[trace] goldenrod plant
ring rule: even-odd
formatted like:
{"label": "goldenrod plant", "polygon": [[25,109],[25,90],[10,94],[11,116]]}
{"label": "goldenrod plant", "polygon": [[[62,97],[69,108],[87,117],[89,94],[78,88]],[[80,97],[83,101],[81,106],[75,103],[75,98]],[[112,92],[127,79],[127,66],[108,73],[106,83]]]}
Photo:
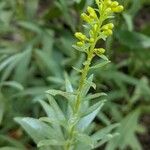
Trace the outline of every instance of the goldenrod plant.
{"label": "goldenrod plant", "polygon": [[[103,129],[93,130],[93,121],[101,109],[105,102],[105,98],[106,94],[102,92],[100,93],[90,94],[89,91],[91,87],[96,88],[96,85],[93,81],[93,77],[92,70],[101,68],[111,61],[105,56],[105,48],[96,46],[100,40],[105,40],[113,34],[114,25],[111,21],[112,18],[114,18],[114,13],[119,13],[123,11],[123,6],[116,1],[106,0],[96,0],[97,8],[87,7],[87,11],[81,14],[81,17],[86,24],[84,25],[86,33],[76,32],[75,35],[77,41],[75,45],[72,46],[79,51],[85,53],[86,59],[83,63],[83,69],[73,68],[81,74],[77,89],[74,89],[71,83],[67,74],[65,74],[66,91],[57,90],[51,89],[46,92],[48,98],[49,104],[43,100],[39,100],[48,117],[41,117],[40,119],[28,118],[30,117],[22,118],[14,118],[26,131],[32,138],[37,145],[38,148],[42,150],[89,150],[98,148],[110,139],[119,134],[112,132],[119,124],[114,124],[110,125]],[[100,64],[93,65],[93,59],[97,56],[102,60]],[[66,99],[65,103],[64,108],[61,107],[61,103]],[[101,99],[94,102],[91,100],[97,99]]]}

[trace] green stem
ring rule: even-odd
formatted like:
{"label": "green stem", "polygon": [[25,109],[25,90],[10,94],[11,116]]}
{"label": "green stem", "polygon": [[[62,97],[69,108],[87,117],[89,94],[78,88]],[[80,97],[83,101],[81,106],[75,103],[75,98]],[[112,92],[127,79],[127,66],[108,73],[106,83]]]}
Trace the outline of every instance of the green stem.
{"label": "green stem", "polygon": [[[91,45],[89,50],[87,54],[87,59],[83,69],[82,70],[81,78],[80,79],[79,86],[77,92],[77,97],[75,105],[73,114],[73,118],[77,117],[75,116],[79,117],[80,108],[81,106],[81,99],[82,101],[81,93],[85,84],[90,67],[90,65],[94,56],[94,49],[98,40],[99,40],[98,36],[98,32],[96,32],[94,36],[94,41],[92,45]],[[70,124],[70,128],[71,126],[69,133],[68,132],[68,137],[69,143],[65,146],[64,150],[72,150],[73,145],[75,140],[75,135],[74,137],[76,123],[72,124]],[[98,28],[100,31],[100,29],[102,25],[103,19],[102,14],[101,17],[99,19],[99,24]],[[78,119],[79,121],[79,118]]]}

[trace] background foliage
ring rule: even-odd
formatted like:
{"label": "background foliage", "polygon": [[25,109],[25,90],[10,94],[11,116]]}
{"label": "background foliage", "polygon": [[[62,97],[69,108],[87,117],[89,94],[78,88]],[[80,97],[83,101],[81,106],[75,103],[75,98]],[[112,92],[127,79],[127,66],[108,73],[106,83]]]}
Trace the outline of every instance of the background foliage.
{"label": "background foliage", "polygon": [[[15,117],[26,116],[35,117],[44,116],[45,114],[39,105],[38,101],[45,98],[45,91],[51,88],[64,89],[64,74],[67,72],[72,83],[76,86],[79,77],[75,70],[72,69],[72,66],[80,68],[84,59],[84,55],[79,55],[79,52],[73,50],[71,45],[74,41],[73,32],[82,28],[79,14],[84,11],[87,5],[92,5],[94,1],[74,0],[25,0],[0,0],[0,88],[0,146],[10,150],[16,147],[19,149],[36,149],[34,144],[29,137],[17,124],[13,119]],[[114,35],[106,42],[107,53],[112,62],[103,69],[95,72],[96,76],[95,81],[97,84],[97,91],[104,91],[108,94],[107,101],[102,111],[94,122],[95,129],[99,129],[112,123],[120,122],[120,126],[116,129],[121,135],[115,137],[105,146],[107,150],[115,150],[118,146],[120,150],[129,147],[133,150],[149,149],[148,141],[150,140],[149,130],[150,122],[150,99],[149,101],[150,94],[149,75],[150,65],[150,17],[149,13],[150,2],[146,0],[119,0],[125,7],[125,11],[114,22],[116,26]],[[99,44],[104,46],[104,43]]]}

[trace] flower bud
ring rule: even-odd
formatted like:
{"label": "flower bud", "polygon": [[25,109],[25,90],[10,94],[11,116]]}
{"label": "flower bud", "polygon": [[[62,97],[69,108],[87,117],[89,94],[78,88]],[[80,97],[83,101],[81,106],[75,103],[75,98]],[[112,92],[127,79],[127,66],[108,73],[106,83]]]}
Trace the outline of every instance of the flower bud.
{"label": "flower bud", "polygon": [[124,8],[122,5],[117,6],[116,8],[112,8],[112,11],[116,13],[122,12]]}
{"label": "flower bud", "polygon": [[80,32],[76,32],[75,35],[76,38],[82,41],[85,41],[87,38],[85,35]]}
{"label": "flower bud", "polygon": [[114,24],[112,23],[108,23],[107,25],[109,29],[113,29],[114,28]]}
{"label": "flower bud", "polygon": [[94,38],[90,38],[89,41],[90,43],[94,43]]}
{"label": "flower bud", "polygon": [[95,24],[93,28],[95,32],[98,30],[98,24]]}
{"label": "flower bud", "polygon": [[106,5],[109,6],[111,5],[112,1],[110,0],[105,0]]}
{"label": "flower bud", "polygon": [[102,26],[102,30],[108,30],[109,28],[107,24]]}
{"label": "flower bud", "polygon": [[84,44],[84,42],[77,42],[76,45],[80,47],[82,47]]}
{"label": "flower bud", "polygon": [[101,55],[105,53],[105,49],[103,48],[95,48],[94,51],[97,55]]}
{"label": "flower bud", "polygon": [[113,34],[113,33],[111,29],[109,29],[105,31],[104,30],[104,34],[107,36],[109,36]]}
{"label": "flower bud", "polygon": [[116,1],[115,1],[111,3],[111,7],[116,7],[120,4]]}
{"label": "flower bud", "polygon": [[82,20],[83,20],[88,23],[92,22],[91,21],[91,19],[86,13],[82,13],[81,16]]}
{"label": "flower bud", "polygon": [[95,11],[92,7],[88,6],[87,10],[91,18],[96,19],[97,17],[97,15]]}
{"label": "flower bud", "polygon": [[107,8],[105,11],[106,14],[112,13],[112,9],[111,8]]}

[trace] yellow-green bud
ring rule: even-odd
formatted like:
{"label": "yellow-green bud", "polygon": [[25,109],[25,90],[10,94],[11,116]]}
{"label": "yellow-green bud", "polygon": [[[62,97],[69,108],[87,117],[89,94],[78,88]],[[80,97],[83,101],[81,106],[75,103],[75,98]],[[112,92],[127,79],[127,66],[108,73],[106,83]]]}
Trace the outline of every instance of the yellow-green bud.
{"label": "yellow-green bud", "polygon": [[81,17],[85,22],[90,23],[91,22],[91,18],[85,13],[83,13],[82,12]]}
{"label": "yellow-green bud", "polygon": [[87,12],[88,12],[91,18],[96,19],[97,17],[96,13],[94,9],[92,7],[88,6],[87,8]]}
{"label": "yellow-green bud", "polygon": [[112,9],[111,8],[107,8],[105,11],[106,14],[112,13]]}
{"label": "yellow-green bud", "polygon": [[95,32],[98,30],[98,25],[96,23],[93,28]]}
{"label": "yellow-green bud", "polygon": [[109,6],[111,5],[112,1],[110,0],[105,0],[106,5]]}
{"label": "yellow-green bud", "polygon": [[94,38],[90,38],[89,41],[91,43],[95,42],[94,41]]}
{"label": "yellow-green bud", "polygon": [[105,49],[103,48],[95,48],[94,51],[97,55],[101,55],[105,53]]}
{"label": "yellow-green bud", "polygon": [[116,13],[119,13],[123,11],[124,7],[121,5],[118,6],[114,8],[112,8],[112,11]]}
{"label": "yellow-green bud", "polygon": [[77,42],[76,45],[80,47],[82,47],[84,44],[84,42]]}
{"label": "yellow-green bud", "polygon": [[103,26],[102,25],[102,30],[108,30],[109,28],[107,24]]}
{"label": "yellow-green bud", "polygon": [[82,41],[85,41],[87,38],[85,35],[80,32],[76,32],[75,35],[76,38]]}
{"label": "yellow-green bud", "polygon": [[112,23],[108,23],[107,25],[109,29],[113,29],[114,28],[114,24]]}
{"label": "yellow-green bud", "polygon": [[107,36],[109,36],[113,34],[113,33],[111,29],[109,29],[105,31],[104,30],[104,34]]}
{"label": "yellow-green bud", "polygon": [[120,4],[116,1],[115,1],[111,3],[111,7],[116,7]]}

